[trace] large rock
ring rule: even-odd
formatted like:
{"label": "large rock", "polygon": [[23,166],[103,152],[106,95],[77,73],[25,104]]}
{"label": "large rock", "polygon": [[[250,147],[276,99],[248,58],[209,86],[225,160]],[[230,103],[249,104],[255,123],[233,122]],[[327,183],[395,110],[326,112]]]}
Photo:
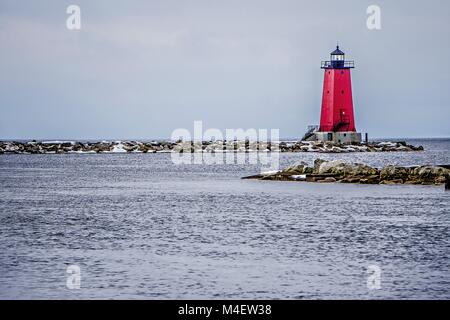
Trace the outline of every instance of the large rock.
{"label": "large rock", "polygon": [[355,163],[353,164],[347,165],[345,169],[345,173],[346,175],[359,176],[368,176],[375,175],[379,174],[379,173],[378,169],[364,164],[359,163]]}
{"label": "large rock", "polygon": [[410,169],[409,168],[401,167],[390,165],[388,165],[381,170],[380,174],[380,178],[383,182],[383,180],[390,181],[401,180],[404,182],[407,180],[410,173]]}
{"label": "large rock", "polygon": [[380,180],[380,176],[378,175],[372,175],[365,178],[360,179],[359,183],[364,184],[379,184]]}
{"label": "large rock", "polygon": [[308,165],[306,162],[302,161],[298,162],[296,162],[296,163],[290,166],[283,170],[284,173],[289,173],[295,175],[310,173],[312,172],[312,168],[308,167]]}
{"label": "large rock", "polygon": [[423,184],[430,183],[440,184],[445,182],[446,177],[450,172],[450,170],[442,167],[428,166],[421,166],[413,169],[409,177],[409,180],[421,181]]}
{"label": "large rock", "polygon": [[[340,160],[334,160],[332,161],[326,161],[322,162],[318,168],[317,173],[320,174],[330,173],[335,174],[342,174],[346,163]],[[316,166],[316,161],[315,164]]]}
{"label": "large rock", "polygon": [[378,169],[368,166],[364,164],[356,163],[346,163],[340,160],[330,161],[321,163],[318,172],[320,174],[332,174],[332,175],[349,177],[356,176],[369,176],[378,174]]}
{"label": "large rock", "polygon": [[314,161],[313,173],[318,173],[319,171],[319,167],[320,169],[321,164],[326,162],[328,161],[319,158]]}

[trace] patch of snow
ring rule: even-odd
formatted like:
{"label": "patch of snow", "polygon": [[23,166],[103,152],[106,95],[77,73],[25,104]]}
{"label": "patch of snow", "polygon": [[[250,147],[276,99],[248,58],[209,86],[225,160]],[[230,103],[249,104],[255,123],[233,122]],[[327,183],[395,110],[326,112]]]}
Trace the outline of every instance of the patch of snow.
{"label": "patch of snow", "polygon": [[92,154],[96,154],[97,152],[93,150],[85,151],[80,150],[76,151],[75,150],[71,150],[66,153],[73,154],[86,154],[90,153]]}
{"label": "patch of snow", "polygon": [[396,143],[390,142],[380,142],[376,144],[380,146],[385,146],[396,147],[397,145]]}
{"label": "patch of snow", "polygon": [[76,143],[73,141],[62,141],[56,140],[52,141],[48,140],[50,141],[42,141],[42,144],[55,144],[70,143],[73,145]]}
{"label": "patch of snow", "polygon": [[272,170],[274,171],[269,171],[261,172],[261,175],[265,176],[270,175],[276,174],[280,172],[280,170]]}
{"label": "patch of snow", "polygon": [[19,150],[19,147],[15,145],[9,144],[7,144],[5,148],[5,151],[15,151]]}
{"label": "patch of snow", "polygon": [[119,141],[117,145],[114,145],[113,150],[112,148],[111,153],[125,153],[127,152],[124,148],[123,144],[120,142]]}

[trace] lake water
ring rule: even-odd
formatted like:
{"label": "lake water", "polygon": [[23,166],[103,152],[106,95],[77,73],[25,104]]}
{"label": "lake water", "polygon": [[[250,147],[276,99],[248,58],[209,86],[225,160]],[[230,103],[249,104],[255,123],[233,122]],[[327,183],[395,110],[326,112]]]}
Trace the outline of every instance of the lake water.
{"label": "lake water", "polygon": [[[445,192],[443,186],[322,184],[318,183],[241,180],[242,176],[258,173],[259,165],[174,165],[169,154],[67,154],[63,155],[0,155],[0,298],[47,298],[80,299],[90,298],[185,299],[219,298],[228,299],[252,298],[309,299],[368,299],[383,298],[418,299],[450,299],[450,192]],[[357,161],[377,166],[387,165],[450,164],[450,139],[407,141],[425,147],[425,152],[367,153],[337,154],[281,153],[281,168],[301,159],[311,163],[317,158]],[[68,265],[78,265],[81,271],[80,290],[67,289]],[[375,276],[373,267],[380,272],[378,289],[366,284]]]}

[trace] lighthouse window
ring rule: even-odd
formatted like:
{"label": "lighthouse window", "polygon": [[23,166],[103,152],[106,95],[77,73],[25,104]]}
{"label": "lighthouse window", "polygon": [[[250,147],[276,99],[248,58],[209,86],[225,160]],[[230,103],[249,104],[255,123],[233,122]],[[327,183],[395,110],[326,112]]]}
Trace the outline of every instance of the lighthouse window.
{"label": "lighthouse window", "polygon": [[344,94],[344,90],[342,90],[341,93]]}
{"label": "lighthouse window", "polygon": [[328,94],[331,92],[328,90],[327,93]]}
{"label": "lighthouse window", "polygon": [[343,70],[342,72],[341,70],[341,74],[344,74]]}

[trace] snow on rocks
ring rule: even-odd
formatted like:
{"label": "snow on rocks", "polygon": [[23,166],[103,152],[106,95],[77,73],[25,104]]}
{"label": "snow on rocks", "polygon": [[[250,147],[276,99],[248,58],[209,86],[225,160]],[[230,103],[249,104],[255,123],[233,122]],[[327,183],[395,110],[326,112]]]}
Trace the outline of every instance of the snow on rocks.
{"label": "snow on rocks", "polygon": [[118,144],[113,146],[112,150],[109,152],[114,153],[125,153],[128,151],[124,149],[124,145],[120,142]]}

